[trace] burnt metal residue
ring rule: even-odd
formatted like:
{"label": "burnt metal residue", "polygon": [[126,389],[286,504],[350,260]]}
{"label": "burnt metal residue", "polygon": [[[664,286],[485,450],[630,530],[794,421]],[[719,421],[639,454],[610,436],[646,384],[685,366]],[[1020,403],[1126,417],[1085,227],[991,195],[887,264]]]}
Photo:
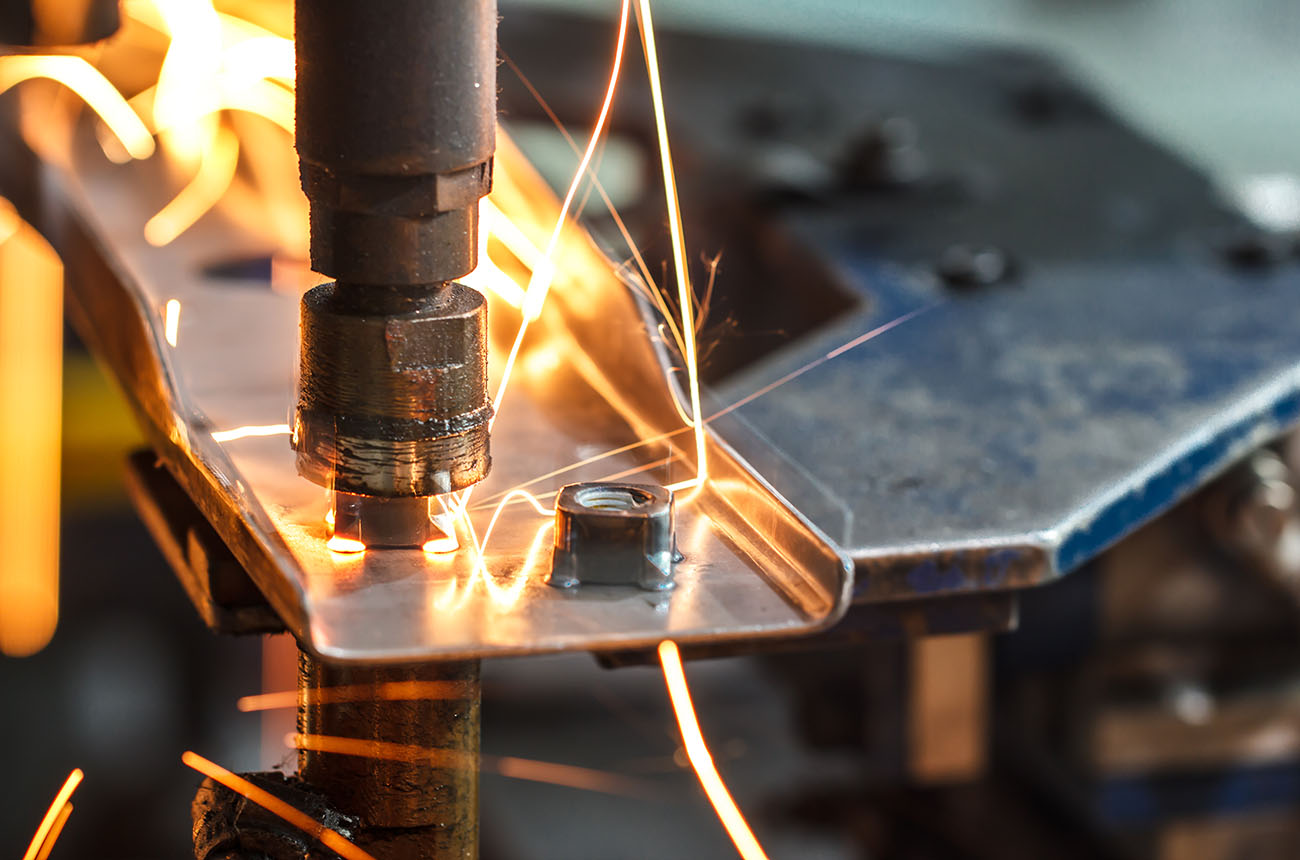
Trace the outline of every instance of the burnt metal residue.
{"label": "burnt metal residue", "polygon": [[[266,858],[270,860],[337,860],[337,855],[324,847],[311,835],[220,783],[208,778],[200,785],[192,804],[193,834],[196,860],[226,860],[230,858]],[[359,819],[339,813],[321,796],[307,787],[298,778],[278,773],[255,773],[243,775],[245,779],[346,838],[352,838],[360,825]]]}

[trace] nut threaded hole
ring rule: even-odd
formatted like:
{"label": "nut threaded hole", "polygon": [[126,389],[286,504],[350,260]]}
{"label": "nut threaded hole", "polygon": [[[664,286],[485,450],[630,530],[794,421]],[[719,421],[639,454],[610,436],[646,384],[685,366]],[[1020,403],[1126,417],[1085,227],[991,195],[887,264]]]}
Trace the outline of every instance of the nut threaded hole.
{"label": "nut threaded hole", "polygon": [[584,489],[577,493],[576,499],[579,504],[590,509],[611,511],[628,510],[647,504],[652,500],[652,496],[647,492],[630,488],[593,487]]}

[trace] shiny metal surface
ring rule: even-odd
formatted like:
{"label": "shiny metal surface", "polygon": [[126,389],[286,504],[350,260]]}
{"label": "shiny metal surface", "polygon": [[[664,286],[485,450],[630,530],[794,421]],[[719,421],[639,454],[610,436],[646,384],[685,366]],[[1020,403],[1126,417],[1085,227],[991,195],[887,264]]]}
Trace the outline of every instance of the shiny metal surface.
{"label": "shiny metal surface", "polygon": [[[711,478],[701,492],[681,494],[677,508],[680,551],[675,590],[660,595],[592,585],[575,595],[549,587],[550,521],[523,503],[505,506],[479,566],[470,551],[436,555],[410,549],[341,554],[326,549],[327,491],[296,475],[285,421],[293,402],[298,290],[204,276],[203,264],[274,253],[264,237],[222,207],[166,248],[151,248],[140,234],[151,204],[135,191],[150,180],[154,165],[109,166],[84,134],[76,140],[70,161],[48,154],[49,171],[46,188],[50,224],[70,265],[71,313],[87,340],[120,378],[161,455],[305,648],[334,661],[382,661],[641,646],[669,637],[688,642],[791,635],[826,627],[847,605],[851,567],[825,537],[785,504],[714,436],[708,440]],[[523,482],[544,501],[563,483],[636,473],[665,483],[691,476],[690,445],[631,294],[590,244],[575,232],[565,243],[557,281],[493,433],[498,453],[494,475],[479,488],[471,512],[481,538],[497,496]],[[531,208],[537,225],[556,207],[545,187],[518,161],[498,174],[497,206]],[[664,438],[655,445],[635,447],[536,481],[547,473],[656,435]],[[512,334],[518,311],[493,307],[494,321]],[[180,309],[174,344],[168,341],[166,321],[169,302]]]}
{"label": "shiny metal surface", "polygon": [[[723,218],[696,215],[696,241],[709,253],[724,251],[713,302],[735,316],[757,307],[781,309],[761,327],[794,331],[760,352],[715,318],[714,391],[720,408],[752,435],[714,426],[856,561],[855,599],[870,603],[1029,587],[1076,568],[1300,420],[1300,256],[1289,238],[1282,253],[1256,263],[1243,261],[1239,244],[1259,245],[1258,230],[1221,195],[1204,173],[1141,136],[1051,58],[1020,51],[955,48],[912,58],[779,41],[743,41],[681,32],[663,37],[664,87],[690,213],[731,213],[733,233],[706,233]],[[521,47],[512,57],[542,93],[600,80],[599,22],[517,14],[502,21],[502,38]],[[831,314],[801,328],[797,308],[815,303],[817,267],[830,271]],[[527,116],[532,95],[503,75],[502,104],[510,117]],[[733,274],[765,253],[775,259],[747,278]],[[545,59],[556,43],[572,45],[562,67]],[[783,475],[768,470],[772,448],[790,465]],[[638,240],[647,245],[661,230],[657,217]],[[632,123],[613,131],[637,139]],[[799,262],[784,279],[778,263]]]}

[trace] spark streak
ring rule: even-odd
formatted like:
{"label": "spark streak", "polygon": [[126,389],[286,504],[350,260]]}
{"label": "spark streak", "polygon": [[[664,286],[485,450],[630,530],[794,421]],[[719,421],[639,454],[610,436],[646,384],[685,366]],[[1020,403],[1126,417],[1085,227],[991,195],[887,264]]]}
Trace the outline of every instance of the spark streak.
{"label": "spark streak", "polygon": [[448,768],[477,768],[482,771],[493,771],[505,777],[603,793],[646,798],[654,794],[650,787],[639,780],[611,772],[571,765],[508,756],[476,755],[464,751],[343,737],[311,734],[288,734],[285,739],[285,744],[291,748]]}
{"label": "spark streak", "polygon": [[[540,308],[544,301],[554,275],[554,256],[575,196],[605,129],[620,75],[631,0],[623,0],[613,65],[608,85],[596,122],[581,160],[567,191],[544,253],[544,260],[534,269],[526,291],[525,312],[506,360],[495,399],[493,421],[499,416],[512,371],[528,328],[529,315],[527,309]],[[468,492],[461,506],[468,502]]]}
{"label": "spark streak", "polygon": [[166,302],[164,309],[164,332],[167,343],[174,348],[178,342],[179,318],[182,304],[176,299],[171,299]]}
{"label": "spark streak", "polygon": [[[792,371],[708,416],[704,421],[706,425],[736,410],[741,408],[818,367],[886,333],[899,326],[938,307],[943,302],[935,302],[899,316],[844,343],[816,359]],[[518,485],[510,490],[486,498],[475,509],[485,507],[495,501],[507,492],[528,487],[611,457],[674,438],[694,429],[687,427],[634,442],[593,455],[534,478]],[[536,495],[541,499],[556,493]]]}
{"label": "spark streak", "polygon": [[313,734],[294,733],[286,736],[286,746],[298,749],[409,763],[424,764],[434,767],[454,769],[475,769],[477,765],[476,756],[466,751],[440,748],[434,748],[383,741]]}
{"label": "spark streak", "polygon": [[22,860],[35,860],[39,857],[47,856],[71,810],[69,799],[83,779],[85,773],[78,767],[72,771],[55,797],[39,826]]}
{"label": "spark streak", "polygon": [[0,93],[21,82],[35,78],[45,78],[56,81],[71,90],[97,114],[131,157],[141,159],[149,158],[156,151],[152,136],[118,91],[101,73],[80,56],[12,55],[0,57]]}
{"label": "spark streak", "polygon": [[634,797],[646,797],[654,794],[641,781],[615,773],[584,767],[505,756],[484,756],[484,770],[490,769],[504,777],[555,785],[601,793]]}
{"label": "spark streak", "polygon": [[194,177],[165,207],[148,220],[144,229],[145,239],[154,246],[167,245],[188,229],[220,200],[233,181],[238,163],[239,147],[238,137],[231,131],[223,127],[217,131],[213,145],[204,150]]}
{"label": "spark streak", "polygon": [[220,766],[190,751],[186,751],[182,756],[182,760],[186,765],[243,796],[301,830],[346,860],[377,860],[372,855],[358,847],[338,832],[327,827],[310,816],[275,796]]}
{"label": "spark streak", "polygon": [[36,856],[36,860],[47,860],[62,832],[73,810],[73,804],[67,803],[62,808],[40,850]]}
{"label": "spark streak", "polygon": [[263,437],[279,435],[290,435],[291,429],[288,424],[278,424],[274,425],[247,425],[222,431],[214,431],[211,435],[216,442],[224,442],[253,437]]}
{"label": "spark streak", "polygon": [[[695,482],[702,483],[707,477],[706,449],[697,360],[693,296],[686,259],[686,249],[661,87],[659,65],[649,0],[639,0],[638,24],[641,30],[654,111],[657,136],[667,204],[678,293],[682,341],[687,372],[695,438],[697,474]],[[677,488],[685,488],[688,483]]]}
{"label": "spark streak", "polygon": [[[303,702],[308,705],[378,700],[406,701],[439,700],[465,698],[472,694],[472,687],[467,681],[404,681],[400,682],[388,682],[377,685],[357,685],[306,689]],[[241,697],[237,702],[237,708],[242,712],[249,712],[297,707],[300,695],[296,689]]]}
{"label": "spark streak", "polygon": [[702,734],[693,706],[679,651],[674,641],[664,640],[657,648],[666,684],[689,761],[716,812],[742,858],[746,860],[767,860],[767,856],[740,811],[717,770]]}

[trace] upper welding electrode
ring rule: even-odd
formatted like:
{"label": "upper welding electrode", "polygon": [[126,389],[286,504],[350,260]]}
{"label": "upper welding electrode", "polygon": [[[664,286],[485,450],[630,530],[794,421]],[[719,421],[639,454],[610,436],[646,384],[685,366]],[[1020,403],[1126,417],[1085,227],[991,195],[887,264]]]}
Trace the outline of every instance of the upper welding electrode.
{"label": "upper welding electrode", "polygon": [[371,0],[298,0],[295,5],[297,76],[296,128],[302,186],[310,204],[312,269],[337,279],[310,290],[302,299],[299,391],[293,438],[300,473],[336,491],[366,497],[429,496],[463,489],[483,479],[489,471],[486,302],[478,292],[453,282],[477,266],[479,200],[491,189],[496,117],[496,0],[387,0],[380,11]]}
{"label": "upper welding electrode", "polygon": [[673,588],[673,566],[676,560],[672,492],[661,486],[626,483],[593,482],[567,485],[560,491],[555,508],[555,530],[552,572],[548,582],[553,586],[566,588],[581,584],[636,585],[647,590],[664,590]]}

